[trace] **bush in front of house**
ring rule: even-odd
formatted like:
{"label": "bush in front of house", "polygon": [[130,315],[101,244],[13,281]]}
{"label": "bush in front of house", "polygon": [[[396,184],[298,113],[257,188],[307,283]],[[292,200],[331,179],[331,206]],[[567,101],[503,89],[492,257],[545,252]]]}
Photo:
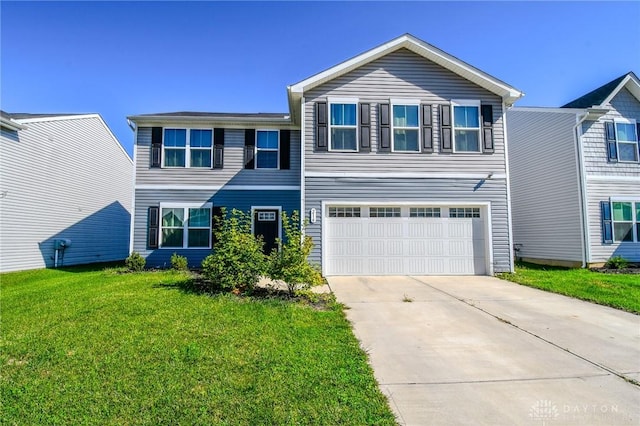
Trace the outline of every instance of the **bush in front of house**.
{"label": "bush in front of house", "polygon": [[624,269],[628,267],[629,267],[630,263],[628,260],[621,256],[613,256],[606,262],[605,267],[605,268],[612,269]]}
{"label": "bush in front of house", "polygon": [[188,265],[187,258],[184,256],[178,255],[178,254],[174,252],[171,257],[170,259],[171,267],[173,270],[180,271],[187,271],[188,269]]}
{"label": "bush in front of house", "polygon": [[266,259],[263,253],[263,242],[261,238],[256,238],[251,231],[251,215],[238,210],[233,209],[230,215],[226,215],[226,210],[222,209],[221,216],[215,218],[214,234],[215,238],[213,253],[205,258],[202,263],[202,274],[211,282],[212,290],[228,290],[244,292],[252,290],[266,271]]}
{"label": "bush in front of house", "polygon": [[308,258],[314,246],[311,237],[303,235],[304,227],[301,221],[298,211],[294,211],[290,218],[284,211],[282,214],[282,227],[284,235],[284,241],[278,241],[281,249],[272,251],[269,257],[269,274],[271,279],[283,281],[287,286],[290,296],[292,296],[301,291],[307,290],[313,286],[322,285],[324,281],[318,267],[309,263]]}
{"label": "bush in front of house", "polygon": [[146,265],[146,259],[139,254],[139,253],[134,251],[125,260],[125,265],[128,270],[132,272],[138,272],[143,271]]}

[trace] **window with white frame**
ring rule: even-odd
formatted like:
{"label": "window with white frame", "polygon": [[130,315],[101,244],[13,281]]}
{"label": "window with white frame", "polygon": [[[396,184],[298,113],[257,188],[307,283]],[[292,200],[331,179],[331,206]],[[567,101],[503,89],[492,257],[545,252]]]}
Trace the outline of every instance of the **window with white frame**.
{"label": "window with white frame", "polygon": [[452,102],[453,114],[453,136],[454,142],[453,144],[454,152],[480,152],[481,148],[480,137],[480,103],[473,101],[456,101]]}
{"label": "window with white frame", "polygon": [[409,105],[393,104],[392,111],[393,118],[392,122],[393,128],[393,151],[398,151],[419,152],[419,105]]}
{"label": "window with white frame", "polygon": [[441,212],[440,208],[436,207],[411,207],[409,213],[409,217],[437,217],[437,218],[441,217]]}
{"label": "window with white frame", "polygon": [[449,210],[449,218],[480,218],[480,208],[470,207],[450,207]]}
{"label": "window with white frame", "polygon": [[193,207],[161,207],[161,247],[166,248],[211,248],[211,208],[207,206],[195,206]]}
{"label": "window with white frame", "polygon": [[163,137],[164,159],[164,167],[180,167],[211,168],[212,162],[212,139],[213,133],[211,129],[179,129],[165,128]]}
{"label": "window with white frame", "polygon": [[638,162],[638,138],[636,124],[633,122],[629,122],[615,121],[615,133],[617,145],[618,160],[624,162]]}
{"label": "window with white frame", "polygon": [[256,169],[277,169],[279,166],[279,131],[275,130],[256,130]]}
{"label": "window with white frame", "polygon": [[640,242],[640,200],[636,201],[613,201],[612,204],[613,233],[615,242]]}
{"label": "window with white frame", "polygon": [[329,207],[329,217],[341,217],[350,218],[361,217],[361,208],[359,207],[343,206],[345,207],[334,206],[336,207]]}
{"label": "window with white frame", "polygon": [[330,149],[338,151],[357,151],[357,102],[351,103],[330,103]]}
{"label": "window with white frame", "polygon": [[369,212],[370,217],[375,218],[401,217],[401,207],[370,207]]}

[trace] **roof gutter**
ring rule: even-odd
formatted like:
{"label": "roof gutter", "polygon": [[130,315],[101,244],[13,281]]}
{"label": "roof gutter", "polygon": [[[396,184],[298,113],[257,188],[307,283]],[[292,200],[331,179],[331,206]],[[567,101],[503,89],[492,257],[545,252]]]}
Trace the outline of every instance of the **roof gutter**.
{"label": "roof gutter", "polygon": [[11,119],[8,119],[4,117],[0,117],[0,124],[1,126],[13,131],[17,131],[27,129],[27,127]]}

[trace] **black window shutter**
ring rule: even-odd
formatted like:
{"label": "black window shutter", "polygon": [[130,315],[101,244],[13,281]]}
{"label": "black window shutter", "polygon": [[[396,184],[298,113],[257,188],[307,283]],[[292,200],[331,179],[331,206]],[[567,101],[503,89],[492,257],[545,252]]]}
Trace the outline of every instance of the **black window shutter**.
{"label": "black window shutter", "polygon": [[359,106],[359,131],[360,141],[359,152],[367,153],[371,151],[371,137],[370,128],[371,124],[370,113],[370,103],[360,103]]}
{"label": "black window shutter", "polygon": [[316,102],[316,138],[315,151],[328,151],[328,125],[327,102]]}
{"label": "black window shutter", "polygon": [[161,167],[161,153],[162,149],[163,127],[152,127],[151,152],[151,167]]}
{"label": "black window shutter", "polygon": [[482,152],[486,153],[494,153],[493,128],[494,119],[493,116],[493,109],[492,105],[488,104],[481,104],[481,113],[483,136],[482,134],[483,146]]}
{"label": "black window shutter", "polygon": [[605,129],[607,148],[608,157],[608,161],[613,162],[617,162],[618,160],[616,142],[615,130],[615,126],[614,122],[609,122],[605,122]]}
{"label": "black window shutter", "polygon": [[613,243],[613,233],[611,215],[611,204],[607,201],[600,201],[601,208],[602,222],[602,228],[603,244],[609,244]]}
{"label": "black window shutter", "polygon": [[148,212],[148,231],[147,248],[151,249],[155,249],[159,247],[159,207],[149,207]]}
{"label": "black window shutter", "polygon": [[290,130],[280,130],[280,150],[279,154],[280,158],[280,169],[285,170],[291,169],[290,168]]}
{"label": "black window shutter", "polygon": [[212,211],[211,225],[212,227],[212,240],[213,246],[217,242],[216,233],[220,228],[221,224],[223,211],[223,207],[219,206],[213,206]]}
{"label": "black window shutter", "polygon": [[379,104],[379,128],[380,136],[378,150],[380,152],[391,152],[391,144],[390,121],[390,105],[385,103],[386,104]]}
{"label": "black window shutter", "polygon": [[224,161],[224,142],[225,132],[224,128],[214,128],[214,153],[213,169],[222,169]]}
{"label": "black window shutter", "polygon": [[244,169],[254,169],[255,167],[254,153],[255,145],[255,129],[245,129],[245,137],[244,160]]}
{"label": "black window shutter", "polygon": [[422,115],[422,144],[423,152],[428,153],[433,153],[433,145],[432,106],[428,104],[421,105]]}
{"label": "black window shutter", "polygon": [[451,109],[450,105],[440,105],[440,116],[441,138],[441,143],[440,152],[452,152],[452,136],[451,113]]}

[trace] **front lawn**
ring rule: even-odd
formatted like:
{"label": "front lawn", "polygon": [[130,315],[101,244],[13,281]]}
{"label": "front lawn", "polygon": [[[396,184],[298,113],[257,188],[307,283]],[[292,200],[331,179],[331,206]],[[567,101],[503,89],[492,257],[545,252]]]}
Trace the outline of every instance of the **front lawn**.
{"label": "front lawn", "polygon": [[572,269],[523,263],[516,266],[516,272],[512,274],[507,273],[497,275],[501,278],[521,284],[620,309],[635,313],[640,313],[640,274],[608,274],[591,271],[587,269]]}
{"label": "front lawn", "polygon": [[147,272],[136,274],[120,274],[113,270],[72,269],[42,270],[0,275],[0,400],[3,424],[236,424],[255,425],[278,424],[394,424],[394,418],[376,384],[364,353],[360,349],[340,306],[322,310],[301,303],[278,299],[241,298],[230,294],[210,296],[189,292],[187,275],[173,272]]}

